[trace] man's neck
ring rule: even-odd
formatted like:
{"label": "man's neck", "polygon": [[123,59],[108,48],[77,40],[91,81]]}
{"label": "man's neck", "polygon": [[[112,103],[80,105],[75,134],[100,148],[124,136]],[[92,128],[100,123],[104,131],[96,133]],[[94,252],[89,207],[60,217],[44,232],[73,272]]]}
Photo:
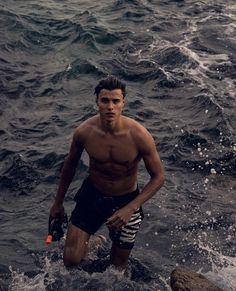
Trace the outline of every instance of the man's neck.
{"label": "man's neck", "polygon": [[105,133],[109,133],[112,134],[116,133],[120,131],[122,127],[122,121],[120,116],[120,119],[112,122],[109,122],[101,120],[101,128]]}

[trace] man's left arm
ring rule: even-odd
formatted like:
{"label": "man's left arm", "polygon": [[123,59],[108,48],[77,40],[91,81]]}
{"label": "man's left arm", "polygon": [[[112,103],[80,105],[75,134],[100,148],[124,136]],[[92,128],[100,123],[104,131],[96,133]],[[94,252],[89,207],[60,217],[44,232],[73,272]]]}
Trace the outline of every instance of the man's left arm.
{"label": "man's left arm", "polygon": [[164,172],[162,163],[159,155],[157,151],[155,143],[153,138],[148,131],[144,140],[143,146],[141,147],[141,151],[145,166],[150,176],[150,180],[148,182],[143,188],[139,195],[127,205],[127,207],[131,207],[134,211],[136,210],[144,203],[148,200],[163,186],[164,182]]}

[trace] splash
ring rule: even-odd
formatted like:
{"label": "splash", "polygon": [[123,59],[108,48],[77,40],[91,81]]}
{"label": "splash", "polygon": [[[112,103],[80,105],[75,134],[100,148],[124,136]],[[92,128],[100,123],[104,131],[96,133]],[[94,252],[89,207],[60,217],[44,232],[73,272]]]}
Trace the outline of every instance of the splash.
{"label": "splash", "polygon": [[233,291],[235,290],[236,282],[236,257],[226,256],[221,253],[210,246],[209,245],[205,245],[201,242],[199,242],[198,245],[199,249],[200,249],[207,252],[208,256],[208,260],[210,261],[212,266],[212,270],[204,274],[207,278],[223,289],[225,291]]}
{"label": "splash", "polygon": [[64,266],[59,248],[52,253],[41,255],[39,259],[40,268],[36,273],[32,274],[25,273],[19,270],[15,270],[11,267],[9,267],[11,275],[8,291],[19,291],[17,290],[31,291],[35,290],[40,291],[54,290],[63,291],[78,290],[78,285],[80,290],[94,290],[101,291],[114,289],[118,291],[128,290],[143,291],[165,291],[169,290],[167,279],[159,275],[154,276],[148,268],[137,260],[133,259],[131,263],[126,271],[119,271],[109,264],[108,256],[103,254],[101,257],[93,252],[89,255],[87,259],[82,262],[78,268],[67,270]]}
{"label": "splash", "polygon": [[[57,270],[59,266],[58,264],[52,264],[51,260],[47,257],[45,257],[44,265],[40,273],[33,277],[28,276],[28,275],[23,272],[21,272],[18,270],[14,270],[11,266],[9,267],[11,274],[12,281],[11,282],[9,287],[9,291],[21,290],[28,291],[33,290],[46,291],[47,286],[53,285],[53,284],[56,280],[56,279],[53,275],[55,271],[55,266]],[[51,271],[49,270],[53,270],[53,273]]]}

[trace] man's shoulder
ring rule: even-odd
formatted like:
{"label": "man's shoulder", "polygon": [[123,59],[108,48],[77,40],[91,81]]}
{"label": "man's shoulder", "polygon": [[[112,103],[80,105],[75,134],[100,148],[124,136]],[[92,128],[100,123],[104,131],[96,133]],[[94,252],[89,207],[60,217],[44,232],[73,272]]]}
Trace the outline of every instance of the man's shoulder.
{"label": "man's shoulder", "polygon": [[89,118],[81,123],[76,129],[76,131],[79,131],[88,130],[92,127],[96,126],[98,122],[99,118],[98,119],[98,115],[96,115],[94,116]]}
{"label": "man's shoulder", "polygon": [[142,124],[135,120],[131,118],[127,117],[125,117],[125,121],[127,126],[132,134],[133,135],[142,135],[148,132],[148,131]]}
{"label": "man's shoulder", "polygon": [[96,115],[82,122],[75,130],[75,137],[80,137],[78,138],[86,137],[91,131],[92,130],[96,127],[97,127],[98,120],[98,116]]}
{"label": "man's shoulder", "polygon": [[153,144],[153,138],[151,134],[147,128],[140,123],[133,119],[129,118],[127,118],[127,124],[129,127],[129,131],[132,138],[134,142],[138,148],[141,152],[146,152],[148,148],[149,149],[151,144]]}

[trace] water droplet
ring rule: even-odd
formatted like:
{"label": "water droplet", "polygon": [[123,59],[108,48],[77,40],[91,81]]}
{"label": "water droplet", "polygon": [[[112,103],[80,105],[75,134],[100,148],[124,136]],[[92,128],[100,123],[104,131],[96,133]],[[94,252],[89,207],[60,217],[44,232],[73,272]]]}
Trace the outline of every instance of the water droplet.
{"label": "water droplet", "polygon": [[217,173],[215,169],[213,168],[212,167],[210,171],[212,175],[213,174],[216,174]]}
{"label": "water droplet", "polygon": [[67,68],[66,67],[66,71],[68,71],[72,69],[71,65],[69,64]]}

